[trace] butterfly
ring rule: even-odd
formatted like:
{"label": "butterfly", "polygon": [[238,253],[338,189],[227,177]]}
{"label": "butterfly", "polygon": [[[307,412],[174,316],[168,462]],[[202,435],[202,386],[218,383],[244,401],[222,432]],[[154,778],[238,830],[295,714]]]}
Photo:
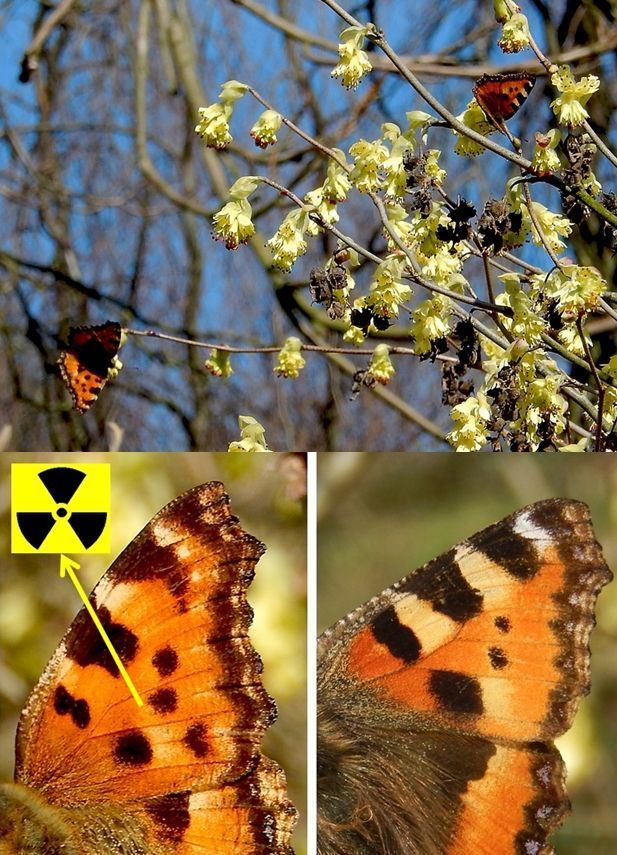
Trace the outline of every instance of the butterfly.
{"label": "butterfly", "polygon": [[145,705],[136,704],[85,608],[80,611],[53,656],[21,714],[17,732],[15,782],[0,785],[0,854],[5,855],[281,855],[293,855],[290,840],[297,813],[288,799],[283,771],[260,752],[261,736],[276,716],[276,708],[260,681],[261,662],[247,635],[253,615],[245,596],[264,546],[240,527],[221,483],[211,482],[188,491],[162,509],[115,560],[89,598]]}
{"label": "butterfly", "polygon": [[570,727],[581,696],[589,691],[589,642],[597,593],[612,577],[593,532],[588,507],[571,500],[547,500],[527,507],[476,534],[376,596],[325,631],[318,641],[318,855],[547,855],[554,851],[547,839],[569,813],[564,763],[552,740]]}
{"label": "butterfly", "polygon": [[121,341],[121,325],[113,321],[108,321],[100,325],[73,327],[69,329],[67,344],[57,362],[61,376],[72,396],[75,409],[82,413],[86,412],[94,402],[113,371],[118,368],[117,356]]}
{"label": "butterfly", "polygon": [[532,73],[514,72],[490,75],[484,75],[477,80],[473,90],[474,97],[490,122],[497,130],[502,130],[504,122],[512,118],[525,101],[534,86],[536,78]]}

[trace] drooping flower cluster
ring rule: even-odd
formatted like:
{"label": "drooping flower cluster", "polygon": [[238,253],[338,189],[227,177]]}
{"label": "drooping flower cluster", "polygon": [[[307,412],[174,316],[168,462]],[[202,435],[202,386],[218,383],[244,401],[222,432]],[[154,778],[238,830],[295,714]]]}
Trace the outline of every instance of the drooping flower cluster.
{"label": "drooping flower cluster", "polygon": [[[449,298],[438,293],[433,297],[420,302],[412,312],[412,319],[410,334],[414,341],[414,350],[417,355],[423,356],[434,352],[435,344],[444,340],[449,330],[449,322],[452,310],[452,304]],[[440,346],[439,350],[446,349]]]}
{"label": "drooping flower cluster", "polygon": [[252,219],[252,209],[247,197],[255,190],[259,183],[259,179],[252,176],[247,176],[235,182],[229,190],[230,200],[213,216],[214,235],[217,240],[223,240],[227,248],[232,250],[245,243],[253,236],[255,229]]}
{"label": "drooping flower cluster", "polygon": [[280,129],[282,122],[282,117],[278,112],[268,109],[262,113],[251,129],[250,135],[254,140],[257,146],[264,149],[271,145],[275,145],[277,141],[276,132]]}
{"label": "drooping flower cluster", "polygon": [[410,285],[402,279],[406,266],[406,259],[397,256],[391,255],[378,265],[371,283],[369,293],[364,299],[363,305],[370,307],[375,314],[386,318],[390,318],[398,316],[400,305],[411,297],[412,291]]}
{"label": "drooping flower cluster", "polygon": [[274,236],[266,243],[273,255],[273,264],[281,270],[286,271],[290,270],[298,257],[306,252],[307,246],[304,236],[310,222],[308,212],[302,209],[294,209],[285,217]]}
{"label": "drooping flower cluster", "polygon": [[589,117],[585,106],[591,95],[599,89],[600,83],[599,78],[594,75],[587,75],[576,81],[569,66],[562,65],[551,74],[551,82],[561,94],[551,102],[551,106],[560,123],[573,127],[580,125]]}
{"label": "drooping flower cluster", "polygon": [[372,68],[368,55],[362,48],[366,34],[366,28],[352,26],[342,31],[340,37],[342,42],[338,44],[339,61],[331,73],[332,78],[340,77],[343,85],[348,89],[356,88],[362,79]]}
{"label": "drooping flower cluster", "polygon": [[486,444],[488,440],[488,422],[491,417],[491,410],[485,394],[481,392],[476,396],[470,396],[464,401],[452,408],[451,417],[455,424],[455,428],[446,437],[457,452],[471,452],[481,450]]}
{"label": "drooping flower cluster", "polygon": [[546,134],[538,133],[535,134],[535,147],[532,162],[533,171],[540,176],[549,175],[561,168],[561,162],[555,150],[561,141],[561,134],[559,129],[551,129]]}
{"label": "drooping flower cluster", "polygon": [[194,130],[204,141],[206,146],[220,150],[225,148],[232,142],[232,136],[229,128],[229,124],[235,103],[244,95],[248,87],[236,80],[231,80],[222,85],[219,101],[206,107],[199,108],[199,121]]}
{"label": "drooping flower cluster", "polygon": [[502,35],[498,43],[504,53],[515,53],[519,52],[529,45],[529,28],[526,16],[519,12],[512,15],[503,25]]}
{"label": "drooping flower cluster", "polygon": [[270,452],[267,446],[264,427],[252,416],[240,415],[238,419],[240,429],[241,439],[230,443],[228,447],[228,452],[242,452],[257,453]]}
{"label": "drooping flower cluster", "polygon": [[302,354],[302,344],[299,338],[291,336],[287,338],[279,354],[277,362],[273,370],[280,377],[292,379],[297,379],[301,371],[305,365],[305,360]]}
{"label": "drooping flower cluster", "polygon": [[209,358],[205,361],[204,366],[213,376],[226,378],[233,374],[233,370],[231,364],[229,352],[219,350],[215,348],[211,350]]}
{"label": "drooping flower cluster", "polygon": [[532,277],[535,293],[543,293],[545,300],[555,300],[558,311],[563,321],[571,323],[590,311],[597,309],[598,300],[607,289],[607,283],[596,268],[587,266],[569,265],[560,268],[553,269],[547,277],[540,275]]}
{"label": "drooping flower cluster", "polygon": [[391,360],[389,347],[385,344],[381,343],[375,347],[369,366],[369,371],[376,382],[382,385],[387,385],[395,374],[396,372]]}

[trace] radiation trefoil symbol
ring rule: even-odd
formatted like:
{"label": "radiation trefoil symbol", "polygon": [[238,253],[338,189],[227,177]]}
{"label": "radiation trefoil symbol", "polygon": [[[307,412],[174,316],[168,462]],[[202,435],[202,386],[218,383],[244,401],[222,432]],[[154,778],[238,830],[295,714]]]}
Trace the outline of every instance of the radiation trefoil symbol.
{"label": "radiation trefoil symbol", "polygon": [[12,553],[58,553],[109,553],[110,464],[86,464],[75,466],[40,464],[12,464],[11,480]]}

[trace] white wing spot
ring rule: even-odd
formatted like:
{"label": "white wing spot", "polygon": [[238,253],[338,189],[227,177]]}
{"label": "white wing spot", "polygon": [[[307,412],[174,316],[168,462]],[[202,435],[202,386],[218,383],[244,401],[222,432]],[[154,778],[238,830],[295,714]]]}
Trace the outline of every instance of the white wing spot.
{"label": "white wing spot", "polygon": [[514,532],[525,539],[535,541],[548,541],[552,540],[551,532],[533,522],[530,512],[526,511],[517,515],[514,521],[513,528]]}

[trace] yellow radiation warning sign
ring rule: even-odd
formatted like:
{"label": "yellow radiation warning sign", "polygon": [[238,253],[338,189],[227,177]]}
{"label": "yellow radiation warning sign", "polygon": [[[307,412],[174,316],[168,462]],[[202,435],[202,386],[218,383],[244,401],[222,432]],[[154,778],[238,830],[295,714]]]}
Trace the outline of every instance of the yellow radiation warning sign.
{"label": "yellow radiation warning sign", "polygon": [[11,525],[13,553],[108,553],[110,549],[109,525],[110,513],[110,464],[56,464],[12,464],[11,479]]}

